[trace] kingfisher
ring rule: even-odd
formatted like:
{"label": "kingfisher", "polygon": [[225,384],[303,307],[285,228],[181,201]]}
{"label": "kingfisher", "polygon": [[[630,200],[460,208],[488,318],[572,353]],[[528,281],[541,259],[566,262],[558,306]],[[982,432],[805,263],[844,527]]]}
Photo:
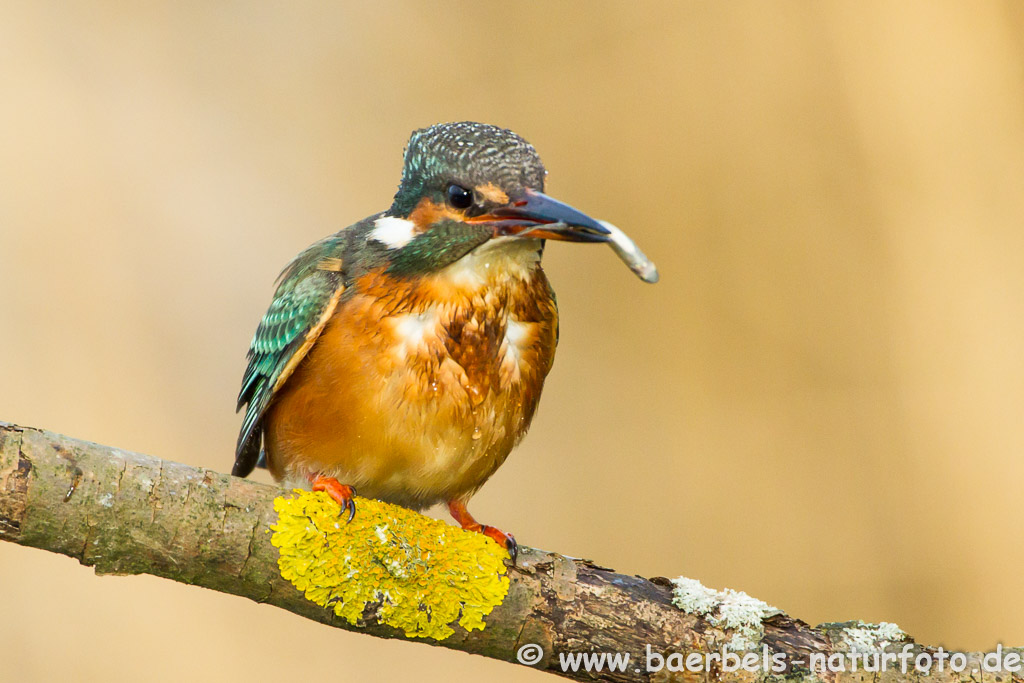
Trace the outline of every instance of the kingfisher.
{"label": "kingfisher", "polygon": [[613,241],[614,228],[544,194],[546,170],[533,146],[508,129],[472,122],[439,124],[413,132],[406,148],[400,184],[390,208],[330,235],[301,252],[281,273],[273,298],[251,341],[237,409],[245,408],[232,474],[245,477],[258,465],[266,466],[277,481],[307,484],[330,495],[352,519],[355,512],[354,492],[418,510],[443,502],[461,527],[490,537],[516,557],[514,536],[476,521],[466,508],[469,500],[505,460],[530,427],[559,337],[555,295],[540,264],[546,239],[590,244]]}

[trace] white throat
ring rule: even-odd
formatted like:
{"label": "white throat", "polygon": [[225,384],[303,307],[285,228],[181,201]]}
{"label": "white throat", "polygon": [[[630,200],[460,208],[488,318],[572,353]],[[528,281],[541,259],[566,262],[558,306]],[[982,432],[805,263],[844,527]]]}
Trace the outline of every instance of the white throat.
{"label": "white throat", "polygon": [[510,277],[520,279],[528,279],[534,267],[540,261],[542,241],[538,239],[511,237],[496,237],[477,247],[458,260],[440,271],[437,276],[459,286],[475,288],[485,286],[496,279]]}

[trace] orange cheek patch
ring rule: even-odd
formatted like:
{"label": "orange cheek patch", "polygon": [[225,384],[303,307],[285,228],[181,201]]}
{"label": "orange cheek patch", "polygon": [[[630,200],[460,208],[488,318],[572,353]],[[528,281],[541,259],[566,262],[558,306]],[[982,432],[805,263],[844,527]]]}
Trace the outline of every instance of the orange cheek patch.
{"label": "orange cheek patch", "polygon": [[456,221],[464,221],[465,217],[463,213],[451,208],[445,204],[438,204],[426,198],[422,198],[414,210],[410,213],[409,218],[417,227],[417,232],[423,232],[436,222],[445,219]]}

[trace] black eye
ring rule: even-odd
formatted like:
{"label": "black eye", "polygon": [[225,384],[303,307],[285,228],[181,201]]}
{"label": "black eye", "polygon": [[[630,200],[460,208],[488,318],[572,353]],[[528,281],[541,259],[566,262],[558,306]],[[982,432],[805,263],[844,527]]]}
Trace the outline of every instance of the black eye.
{"label": "black eye", "polygon": [[450,184],[447,189],[447,198],[448,202],[453,208],[460,209],[467,209],[473,205],[473,193],[469,190],[456,184]]}

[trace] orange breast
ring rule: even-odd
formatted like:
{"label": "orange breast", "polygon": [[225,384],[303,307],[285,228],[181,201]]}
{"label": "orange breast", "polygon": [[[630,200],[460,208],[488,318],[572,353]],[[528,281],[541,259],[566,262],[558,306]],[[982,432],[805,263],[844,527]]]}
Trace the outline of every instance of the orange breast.
{"label": "orange breast", "polygon": [[320,473],[356,487],[359,493],[413,507],[423,507],[454,498],[468,498],[497,469],[529,426],[554,355],[557,314],[543,273],[537,264],[521,273],[474,278],[455,277],[456,272],[407,282],[372,273],[356,283],[355,294],[343,301],[311,351],[284,386],[265,417],[266,448],[270,470],[279,479]]}

